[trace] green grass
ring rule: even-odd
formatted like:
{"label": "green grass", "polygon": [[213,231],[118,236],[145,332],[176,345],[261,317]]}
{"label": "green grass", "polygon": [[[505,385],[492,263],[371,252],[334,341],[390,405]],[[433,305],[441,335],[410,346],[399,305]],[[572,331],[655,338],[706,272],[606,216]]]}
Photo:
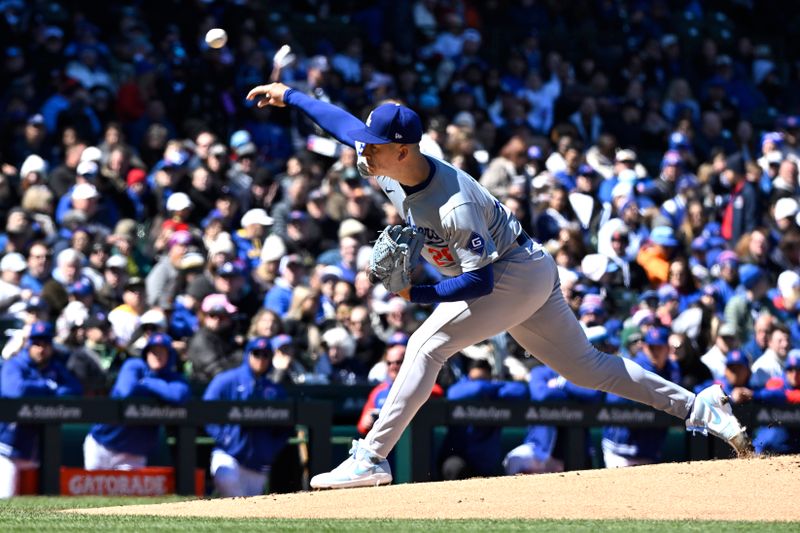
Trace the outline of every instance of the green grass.
{"label": "green grass", "polygon": [[173,531],[177,530],[219,532],[317,532],[389,532],[402,531],[426,533],[497,532],[586,532],[609,531],[628,532],[661,531],[742,532],[754,533],[763,531],[796,532],[800,527],[797,523],[699,522],[657,521],[640,521],[542,520],[538,521],[508,520],[308,520],[262,519],[170,518],[163,517],[71,515],[55,512],[62,509],[179,501],[187,498],[173,497],[158,498],[56,497],[20,497],[0,502],[0,532],[34,531],[38,532],[61,531],[101,532],[124,531]]}

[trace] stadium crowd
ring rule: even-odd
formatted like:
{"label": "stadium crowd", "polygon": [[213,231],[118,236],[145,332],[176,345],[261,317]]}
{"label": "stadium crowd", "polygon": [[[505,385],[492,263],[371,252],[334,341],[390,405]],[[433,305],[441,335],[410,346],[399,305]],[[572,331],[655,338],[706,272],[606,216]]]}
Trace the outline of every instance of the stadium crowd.
{"label": "stadium crowd", "polygon": [[[515,213],[529,234],[545,244],[560,266],[561,289],[593,342],[606,351],[635,358],[648,368],[691,389],[716,379],[736,402],[797,403],[800,395],[800,210],[798,202],[800,147],[800,53],[775,38],[800,12],[791,5],[780,22],[752,2],[586,0],[581,2],[428,0],[405,3],[353,2],[142,1],[117,3],[0,1],[2,62],[0,164],[0,318],[3,328],[1,396],[29,394],[144,395],[180,402],[186,391],[154,384],[132,386],[126,379],[185,381],[211,398],[227,397],[215,377],[227,371],[253,371],[264,398],[282,397],[275,385],[380,383],[392,376],[408,337],[430,311],[371,285],[364,271],[372,240],[385,225],[403,222],[372,179],[358,173],[356,152],[333,141],[304,117],[289,110],[255,107],[243,99],[251,87],[273,79],[345,107],[360,116],[385,99],[398,99],[418,111],[426,123],[422,149],[466,170]],[[504,334],[454,356],[439,382],[451,398],[520,397],[510,382],[527,382],[535,399],[598,399],[541,369]],[[609,428],[602,442],[607,465],[658,461],[664,433]],[[524,446],[504,461],[509,472],[553,469],[556,434],[546,428],[532,428]],[[797,435],[776,426],[756,439],[758,450],[800,450]],[[492,456],[463,452],[452,476],[491,471],[472,457]],[[212,27],[226,27],[231,39],[223,49],[209,49],[201,37]],[[92,446],[116,442],[107,427],[93,430]],[[6,424],[0,424],[0,456],[15,446]],[[416,282],[436,281],[438,273],[422,264],[415,273]],[[484,387],[448,387],[466,380],[486,382]],[[368,427],[375,412],[370,406],[359,423]],[[37,387],[22,385],[40,369]]]}

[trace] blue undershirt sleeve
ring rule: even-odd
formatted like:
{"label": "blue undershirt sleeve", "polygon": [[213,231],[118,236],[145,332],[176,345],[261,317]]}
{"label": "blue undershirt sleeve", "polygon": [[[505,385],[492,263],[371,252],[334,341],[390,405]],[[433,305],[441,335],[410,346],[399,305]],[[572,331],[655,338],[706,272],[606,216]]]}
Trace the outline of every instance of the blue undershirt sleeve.
{"label": "blue undershirt sleeve", "polygon": [[487,295],[492,292],[494,283],[493,270],[493,264],[489,263],[481,269],[463,273],[456,277],[443,280],[433,285],[418,285],[412,287],[410,293],[411,301],[415,303],[432,303],[461,301]]}
{"label": "blue undershirt sleeve", "polygon": [[346,111],[332,104],[312,98],[297,90],[290,88],[284,94],[284,102],[288,105],[295,107],[304,113],[324,130],[342,143],[351,147],[355,147],[355,141],[349,137],[348,132],[365,127],[364,123]]}

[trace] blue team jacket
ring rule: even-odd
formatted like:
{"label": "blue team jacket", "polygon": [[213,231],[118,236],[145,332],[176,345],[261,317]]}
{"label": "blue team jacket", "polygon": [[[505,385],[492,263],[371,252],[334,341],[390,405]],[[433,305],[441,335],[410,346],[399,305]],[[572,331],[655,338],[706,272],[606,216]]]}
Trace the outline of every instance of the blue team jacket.
{"label": "blue team jacket", "polygon": [[[502,456],[501,443],[501,428],[490,426],[450,426],[444,442],[445,455],[459,455],[480,475],[487,475],[495,473],[500,464]],[[463,378],[447,389],[447,400],[518,400],[527,399],[528,391],[525,383],[481,380],[474,380]]]}
{"label": "blue team jacket", "polygon": [[[175,404],[185,403],[189,396],[189,387],[182,375],[173,370],[177,356],[170,348],[170,360],[165,368],[157,372],[152,371],[145,361],[139,358],[125,360],[110,395],[111,398],[151,398]],[[147,426],[137,425],[133,426],[98,424],[91,429],[91,436],[100,444],[113,451],[141,455],[147,455],[154,449],[158,440],[159,426]]]}
{"label": "blue team jacket", "polygon": [[[549,380],[560,377],[558,373],[546,366],[541,365],[532,369],[530,373],[529,387],[531,399],[535,401],[577,401],[585,403],[592,403],[599,402],[603,396],[603,392],[578,386],[566,380],[561,387],[548,387]],[[535,458],[540,461],[545,461],[552,456],[558,436],[557,427],[546,425],[531,425],[523,442],[533,444]]]}
{"label": "blue team jacket", "polygon": [[[662,449],[668,430],[664,428],[658,429],[634,429],[622,426],[608,426],[603,429],[603,439],[606,443],[610,443],[614,452],[621,456],[656,460],[660,459]],[[681,378],[678,363],[668,360],[663,369],[658,371],[643,352],[639,352],[633,360],[647,370],[675,383],[679,383]],[[608,404],[621,403],[633,403],[632,401],[612,394],[607,394],[606,400]]]}
{"label": "blue team jacket", "polygon": [[[243,466],[251,470],[266,471],[284,446],[290,433],[290,428],[278,426],[269,427],[209,424],[205,427],[207,432],[215,441],[215,449],[223,451],[234,458]],[[286,392],[282,386],[274,383],[265,376],[256,377],[250,368],[247,358],[239,367],[222,372],[214,377],[209,384],[202,398],[207,401],[219,400],[260,401],[278,401],[286,399]]]}
{"label": "blue team jacket", "polygon": [[[29,355],[27,347],[17,355],[4,363],[0,372],[0,397],[7,398],[78,396],[82,394],[82,387],[76,377],[68,371],[64,365],[52,358],[44,369],[39,369]],[[11,458],[30,459],[37,457],[40,431],[34,426],[0,422],[0,454]]]}

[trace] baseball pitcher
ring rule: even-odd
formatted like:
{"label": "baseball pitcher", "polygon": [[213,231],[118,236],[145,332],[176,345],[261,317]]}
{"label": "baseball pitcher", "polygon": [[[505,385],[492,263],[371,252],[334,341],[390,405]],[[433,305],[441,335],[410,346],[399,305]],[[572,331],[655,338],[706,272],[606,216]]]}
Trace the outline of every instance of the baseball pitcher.
{"label": "baseball pitcher", "polygon": [[[360,172],[374,177],[410,229],[425,236],[420,255],[448,278],[436,284],[392,288],[398,295],[413,302],[440,304],[409,340],[406,358],[374,426],[364,439],[354,442],[350,457],[331,472],[319,474],[310,480],[312,488],[341,488],[390,484],[393,478],[386,458],[421,405],[426,401],[442,364],[455,352],[506,330],[528,351],[576,385],[598,389],[656,407],[684,420],[688,429],[719,436],[740,452],[750,448],[746,432],[733,415],[726,394],[716,385],[696,394],[643,369],[631,360],[605,354],[593,348],[561,294],[555,261],[522,231],[521,225],[508,210],[472,177],[442,160],[421,153],[419,145],[422,134],[421,119],[412,109],[396,103],[385,103],[372,110],[365,123],[336,106],[309,97],[282,84],[276,83],[254,87],[246,97],[261,106],[296,107],[339,141],[358,150]],[[415,248],[413,234],[396,248],[404,255]],[[395,262],[400,269],[411,261],[402,256]],[[380,280],[385,284],[395,283],[402,275]]]}

